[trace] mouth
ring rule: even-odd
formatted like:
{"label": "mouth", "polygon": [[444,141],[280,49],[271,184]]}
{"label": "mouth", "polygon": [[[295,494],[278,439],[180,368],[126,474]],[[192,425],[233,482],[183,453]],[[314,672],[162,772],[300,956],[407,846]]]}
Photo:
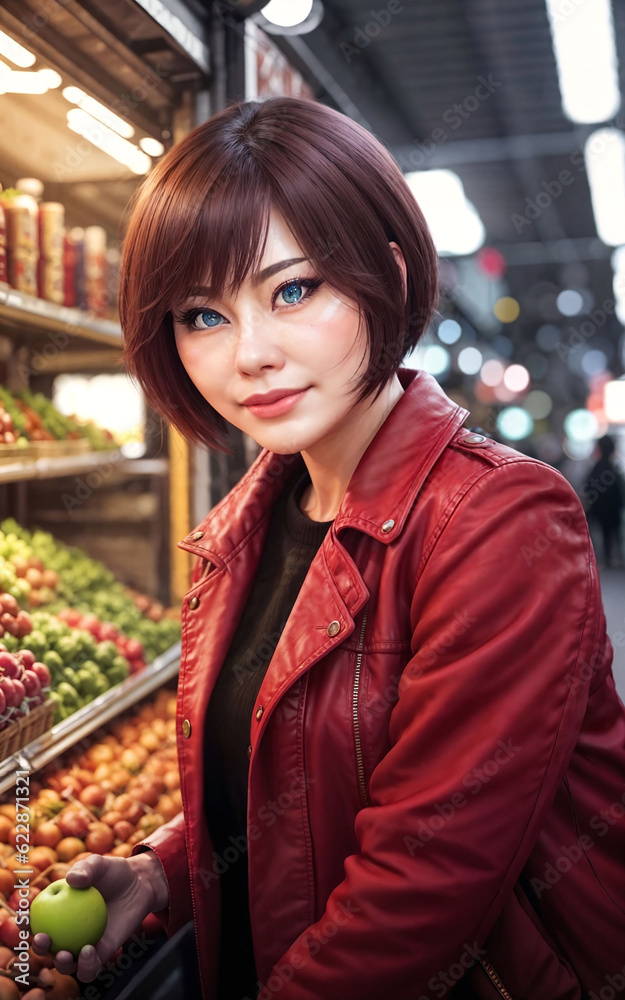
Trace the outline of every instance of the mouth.
{"label": "mouth", "polygon": [[255,416],[262,417],[278,416],[289,411],[304,397],[310,387],[300,390],[296,390],[287,394],[282,395],[269,401],[242,404]]}

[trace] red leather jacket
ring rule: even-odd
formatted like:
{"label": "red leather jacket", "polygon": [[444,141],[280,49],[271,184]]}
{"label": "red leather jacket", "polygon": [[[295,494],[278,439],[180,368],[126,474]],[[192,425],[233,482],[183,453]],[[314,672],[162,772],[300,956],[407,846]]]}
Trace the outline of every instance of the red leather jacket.
{"label": "red leather jacket", "polygon": [[469,412],[451,401],[428,373],[401,368],[399,375],[405,390],[361,458],[333,524],[316,554],[265,675],[251,721],[247,840],[215,857],[203,815],[203,724],[208,700],[236,627],[259,560],[272,505],[285,483],[304,469],[301,454],[282,456],[263,450],[236,486],[179,546],[198,556],[183,610],[182,655],[178,700],[178,743],[184,813],[145,839],[163,863],[170,891],[170,907],[159,915],[169,934],[194,917],[204,998],[214,1000],[220,900],[219,874],[242,850],[248,850],[251,920],[261,1000],[417,1000],[444,996],[541,1000],[577,1000],[625,982],[625,710],[615,691],[597,571],[582,505],[563,475],[546,464],[461,427]]}

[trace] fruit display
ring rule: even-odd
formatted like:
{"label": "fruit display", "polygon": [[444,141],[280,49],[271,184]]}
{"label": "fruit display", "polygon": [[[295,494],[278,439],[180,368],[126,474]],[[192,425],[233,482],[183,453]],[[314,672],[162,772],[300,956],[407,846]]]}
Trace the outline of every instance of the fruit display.
{"label": "fruit display", "polygon": [[[90,558],[78,547],[66,545],[56,540],[51,533],[39,530],[29,531],[23,528],[12,518],[0,523],[0,560],[13,561],[15,554],[27,558],[35,555],[47,569],[54,571],[58,577],[54,599],[45,605],[45,610],[55,614],[69,607],[86,614],[93,614],[102,622],[112,624],[125,638],[138,640],[143,646],[145,662],[150,662],[180,639],[180,614],[177,608],[172,615],[164,611],[158,620],[159,611],[152,606],[150,618],[138,607],[132,595],[101,562]],[[14,593],[10,586],[4,586],[9,593]]]}
{"label": "fruit display", "polygon": [[38,661],[44,664],[49,671],[52,679],[52,691],[49,698],[55,703],[55,724],[129,676],[131,667],[127,658],[120,653],[118,645],[111,639],[98,640],[91,630],[81,627],[75,628],[59,617],[44,611],[36,611],[30,617],[32,630],[22,638],[7,633],[3,638],[0,647],[19,655],[20,651],[27,647]]}
{"label": "fruit display", "polygon": [[62,414],[42,392],[35,393],[25,389],[16,399],[16,404],[26,418],[26,433],[30,440],[76,440],[87,436],[94,450],[104,450],[118,447],[118,442],[110,431],[98,427],[92,422],[84,422]]}
{"label": "fruit display", "polygon": [[[28,850],[23,849],[17,828],[15,789],[0,797],[0,971],[0,996],[20,997],[21,983],[13,982],[20,971],[16,966],[15,950],[18,943],[25,950],[18,923],[21,896],[15,889],[16,871],[26,864],[29,870],[27,897],[30,907],[30,943],[35,932],[44,931],[53,939],[52,951],[65,946],[75,955],[84,942],[98,940],[106,924],[106,905],[104,899],[92,901],[84,890],[73,890],[65,904],[63,898],[69,888],[64,878],[74,863],[94,853],[116,857],[129,857],[133,846],[180,812],[182,807],[176,745],[176,693],[165,688],[82,741],[30,779]],[[29,989],[39,984],[51,998],[74,998],[80,995],[79,985],[73,976],[61,976],[53,967],[53,954],[41,958],[29,949]],[[141,927],[146,929],[153,917],[148,917]],[[87,928],[87,923],[100,921],[98,926]],[[17,992],[1,992],[10,988]]]}
{"label": "fruit display", "polygon": [[33,442],[56,441],[67,441],[88,439],[92,450],[105,450],[119,448],[119,443],[110,431],[97,427],[93,421],[85,421],[62,414],[42,392],[34,393],[26,389],[16,396],[0,384],[0,444],[11,444],[26,447]]}

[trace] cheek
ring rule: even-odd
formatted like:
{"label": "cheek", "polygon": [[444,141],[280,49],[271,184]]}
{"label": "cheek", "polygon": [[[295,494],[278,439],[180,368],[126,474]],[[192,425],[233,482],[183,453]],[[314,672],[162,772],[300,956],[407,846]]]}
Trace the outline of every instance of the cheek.
{"label": "cheek", "polygon": [[177,342],[178,353],[183,366],[191,379],[199,388],[202,384],[220,383],[220,376],[216,373],[219,366],[219,360],[214,350],[210,350],[206,342],[200,339],[180,338]]}
{"label": "cheek", "polygon": [[309,318],[307,340],[315,344],[315,353],[319,352],[325,356],[330,355],[334,356],[341,355],[352,346],[359,333],[359,317],[357,308],[336,296],[332,295],[319,301],[313,315]]}

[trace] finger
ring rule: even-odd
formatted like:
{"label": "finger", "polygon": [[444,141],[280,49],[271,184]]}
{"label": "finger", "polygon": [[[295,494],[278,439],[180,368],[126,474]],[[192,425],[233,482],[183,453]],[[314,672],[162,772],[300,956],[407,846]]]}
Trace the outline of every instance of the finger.
{"label": "finger", "polygon": [[55,967],[59,973],[69,975],[76,971],[76,965],[72,953],[66,950],[60,950],[55,957]]}
{"label": "finger", "polygon": [[27,991],[25,994],[22,994],[20,1000],[46,1000],[46,991],[41,988],[37,987]]}
{"label": "finger", "polygon": [[102,963],[97,953],[96,948],[92,945],[86,945],[81,949],[78,960],[77,977],[83,982],[89,982],[95,979],[102,967]]}
{"label": "finger", "polygon": [[32,946],[35,953],[42,956],[47,954],[50,950],[51,938],[43,932],[39,932],[33,936]]}
{"label": "finger", "polygon": [[84,859],[78,862],[67,872],[66,881],[72,886],[76,888],[83,888],[92,885],[102,872],[101,855],[94,855],[92,859]]}

